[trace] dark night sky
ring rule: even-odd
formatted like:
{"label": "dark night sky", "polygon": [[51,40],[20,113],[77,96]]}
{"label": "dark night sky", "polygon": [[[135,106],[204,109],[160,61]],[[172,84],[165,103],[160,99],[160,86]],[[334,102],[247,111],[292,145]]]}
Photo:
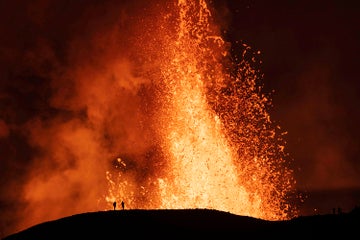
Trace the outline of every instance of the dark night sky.
{"label": "dark night sky", "polygon": [[[260,57],[262,61],[261,70],[264,74],[264,92],[271,92],[273,107],[269,110],[274,122],[279,125],[286,131],[287,150],[293,160],[292,165],[294,169],[298,188],[302,190],[314,190],[354,188],[360,188],[360,129],[358,125],[360,118],[360,81],[358,72],[360,68],[359,60],[360,48],[360,2],[352,1],[290,1],[280,0],[272,1],[229,0],[215,2],[218,18],[227,30],[226,37],[229,41],[240,41],[248,44],[256,51],[261,51]],[[71,43],[95,34],[97,28],[110,28],[113,23],[119,20],[116,1],[53,1],[41,0],[30,2],[5,0],[0,2],[0,178],[0,202],[3,207],[12,205],[9,201],[17,199],[17,191],[7,191],[11,189],[19,189],[30,164],[31,153],[39,150],[27,143],[27,132],[23,131],[28,120],[40,115],[44,120],[58,111],[48,102],[54,88],[49,79],[60,69],[58,65],[67,66],[71,57],[68,53]],[[139,3],[125,1],[129,9],[137,9]],[[76,47],[89,47],[85,44]],[[68,113],[61,113],[64,117]]]}
{"label": "dark night sky", "polygon": [[358,75],[359,63],[360,21],[358,16],[360,8],[360,4],[356,2],[342,1],[229,1],[233,14],[229,19],[231,23],[230,33],[231,37],[245,41],[254,48],[262,52],[264,79],[265,89],[269,91],[274,90],[273,97],[273,107],[271,114],[274,120],[287,131],[288,150],[294,159],[294,166],[297,170],[297,177],[299,188],[310,189],[329,189],[360,186],[360,179],[359,138],[360,130],[358,126],[360,115],[358,104],[360,97],[360,83]]}

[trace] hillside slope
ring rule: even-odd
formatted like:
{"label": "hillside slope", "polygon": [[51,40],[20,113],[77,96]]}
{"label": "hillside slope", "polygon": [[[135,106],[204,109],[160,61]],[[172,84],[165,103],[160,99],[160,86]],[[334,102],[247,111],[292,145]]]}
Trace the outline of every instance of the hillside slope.
{"label": "hillside slope", "polygon": [[163,239],[176,239],[192,237],[214,237],[214,236],[238,238],[247,237],[255,239],[275,237],[278,239],[287,239],[292,237],[301,238],[308,238],[329,237],[339,236],[343,239],[352,238],[358,236],[360,232],[360,215],[358,209],[346,214],[321,215],[301,217],[286,221],[268,221],[244,216],[240,216],[225,212],[215,210],[199,209],[192,210],[121,210],[83,213],[36,225],[20,232],[7,236],[2,240],[43,239],[73,239],[78,238],[83,239],[87,238],[96,239],[118,239],[132,237],[141,237]]}

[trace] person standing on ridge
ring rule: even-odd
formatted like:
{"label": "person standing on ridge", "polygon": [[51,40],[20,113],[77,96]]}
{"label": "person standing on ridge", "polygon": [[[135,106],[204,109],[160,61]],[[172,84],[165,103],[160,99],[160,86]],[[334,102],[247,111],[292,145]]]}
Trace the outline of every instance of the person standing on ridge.
{"label": "person standing on ridge", "polygon": [[121,202],[122,208],[124,211],[124,204],[125,206],[124,201]]}
{"label": "person standing on ridge", "polygon": [[116,200],[115,202],[114,200],[113,205],[114,211],[116,208]]}

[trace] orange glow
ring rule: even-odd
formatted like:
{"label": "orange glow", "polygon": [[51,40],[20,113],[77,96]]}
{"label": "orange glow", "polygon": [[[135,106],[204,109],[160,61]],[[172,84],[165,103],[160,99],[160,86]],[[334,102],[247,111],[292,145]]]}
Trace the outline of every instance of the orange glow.
{"label": "orange glow", "polygon": [[[107,173],[109,191],[105,198],[108,204],[106,208],[110,210],[113,200],[124,199],[128,208],[150,209],[205,208],[227,211],[237,214],[272,220],[286,219],[293,216],[296,211],[286,200],[295,183],[291,170],[286,167],[284,146],[279,129],[273,126],[266,108],[270,103],[269,99],[260,93],[261,88],[257,85],[261,76],[244,57],[251,48],[244,45],[243,60],[236,64],[231,62],[228,46],[220,35],[216,25],[212,22],[211,13],[205,0],[193,1],[179,0],[174,12],[164,14],[159,32],[163,37],[159,46],[163,46],[162,57],[158,64],[159,74],[150,77],[157,87],[156,96],[156,114],[151,116],[154,130],[153,137],[165,162],[159,161],[159,171],[138,183],[138,174],[127,168],[126,161],[118,157],[116,166],[122,170],[110,169]],[[174,29],[166,29],[168,20],[176,23]],[[150,51],[154,55],[158,54]]]}
{"label": "orange glow", "polygon": [[[70,31],[61,51],[41,41],[32,51],[33,58],[39,62],[39,71],[50,62],[53,70],[39,74],[49,81],[50,89],[49,104],[52,109],[43,116],[34,115],[22,128],[28,142],[33,150],[23,182],[19,183],[20,200],[24,207],[17,208],[14,231],[42,222],[86,211],[112,210],[114,201],[125,203],[125,209],[164,209],[205,208],[222,210],[237,214],[272,220],[285,219],[296,215],[296,208],[287,200],[294,190],[295,182],[292,171],[287,166],[285,147],[282,130],[272,122],[267,110],[271,105],[270,98],[261,93],[261,72],[255,67],[259,51],[252,51],[248,45],[241,45],[243,51],[235,56],[231,54],[231,44],[225,41],[206,1],[180,0],[176,2],[161,0],[162,4],[157,4],[152,1],[111,1],[99,8],[90,4],[73,22],[74,31]],[[7,126],[0,126],[0,137],[7,135]],[[63,54],[57,58],[57,51]]]}

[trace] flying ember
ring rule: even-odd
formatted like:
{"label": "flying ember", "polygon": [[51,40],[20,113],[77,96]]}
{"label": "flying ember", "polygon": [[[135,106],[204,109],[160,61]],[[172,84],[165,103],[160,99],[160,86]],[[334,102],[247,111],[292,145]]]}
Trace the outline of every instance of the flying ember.
{"label": "flying ember", "polygon": [[272,220],[286,219],[296,215],[296,211],[289,201],[289,196],[293,190],[295,182],[291,169],[287,167],[285,148],[285,142],[282,138],[283,134],[278,126],[274,126],[267,111],[271,104],[269,98],[262,91],[260,82],[262,75],[252,64],[254,60],[248,59],[252,53],[250,47],[244,44],[242,54],[234,57],[231,53],[231,46],[221,35],[220,27],[215,24],[210,8],[205,0],[192,1],[188,0],[180,0],[175,4],[164,5],[161,12],[151,18],[151,25],[156,30],[138,37],[135,43],[142,47],[131,56],[137,61],[138,77],[147,81],[138,92],[142,102],[141,106],[137,111],[140,116],[139,126],[147,129],[143,134],[144,141],[151,142],[151,151],[133,156],[128,155],[120,149],[116,152],[106,172],[108,191],[104,197],[106,209],[110,209],[114,200],[123,199],[127,208],[152,209],[206,208],[227,211],[237,214]]}

